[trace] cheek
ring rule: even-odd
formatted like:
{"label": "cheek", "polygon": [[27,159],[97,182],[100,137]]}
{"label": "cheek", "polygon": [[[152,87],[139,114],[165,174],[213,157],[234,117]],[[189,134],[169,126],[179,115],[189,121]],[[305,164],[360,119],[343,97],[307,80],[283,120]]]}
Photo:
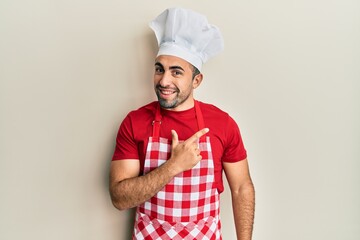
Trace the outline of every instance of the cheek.
{"label": "cheek", "polygon": [[183,92],[190,93],[194,88],[193,83],[188,83],[186,84],[185,84],[182,86]]}
{"label": "cheek", "polygon": [[159,76],[155,75],[153,77],[153,81],[154,85],[157,85],[160,81],[161,78]]}

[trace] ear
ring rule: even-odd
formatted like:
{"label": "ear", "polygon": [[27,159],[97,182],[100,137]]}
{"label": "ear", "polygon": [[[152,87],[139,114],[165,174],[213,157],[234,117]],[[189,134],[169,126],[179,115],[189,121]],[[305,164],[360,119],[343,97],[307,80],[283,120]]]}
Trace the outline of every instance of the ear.
{"label": "ear", "polygon": [[204,74],[201,73],[197,74],[194,78],[192,83],[193,87],[193,89],[196,89],[201,83],[203,79],[203,75]]}

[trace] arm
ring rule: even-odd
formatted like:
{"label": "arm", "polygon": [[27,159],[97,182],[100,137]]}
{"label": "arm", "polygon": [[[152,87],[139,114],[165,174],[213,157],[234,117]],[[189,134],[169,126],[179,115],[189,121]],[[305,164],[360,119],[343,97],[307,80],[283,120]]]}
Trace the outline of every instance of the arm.
{"label": "arm", "polygon": [[178,142],[178,137],[176,132],[172,130],[172,141],[171,158],[159,167],[148,173],[139,177],[140,167],[139,159],[129,159],[125,160],[113,161],[111,165],[110,176],[110,194],[114,206],[120,210],[134,207],[141,204],[153,196],[158,192],[178,174],[195,166],[201,159],[200,151],[197,146],[197,140],[203,135],[208,132],[208,129],[203,129],[196,133],[192,137],[181,143]]}
{"label": "arm", "polygon": [[247,159],[241,161],[233,163],[223,163],[224,169],[229,185],[231,191],[233,211],[236,230],[237,238],[239,240],[251,240],[252,236],[254,218],[255,200],[255,192],[253,184],[250,176]]}
{"label": "arm", "polygon": [[177,173],[171,161],[167,162],[145,175],[139,177],[140,167],[140,162],[136,159],[130,159],[126,160],[120,160],[111,162],[110,179],[110,193],[112,201],[115,207],[121,210],[134,207],[144,202],[153,196],[165,186]]}

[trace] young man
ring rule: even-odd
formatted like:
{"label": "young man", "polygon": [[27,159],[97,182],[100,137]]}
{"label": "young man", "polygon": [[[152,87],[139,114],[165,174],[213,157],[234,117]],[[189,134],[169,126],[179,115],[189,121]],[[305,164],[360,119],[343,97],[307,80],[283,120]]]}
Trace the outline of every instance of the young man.
{"label": "young man", "polygon": [[159,45],[159,51],[155,61],[154,87],[158,100],[129,113],[120,126],[117,138],[117,143],[111,167],[110,180],[110,192],[114,206],[120,210],[137,207],[133,239],[221,239],[219,211],[219,195],[223,190],[222,173],[224,169],[231,191],[234,216],[238,239],[250,240],[252,235],[254,212],[254,190],[249,172],[246,153],[237,124],[229,115],[212,105],[203,103],[194,99],[193,92],[202,82],[203,76],[200,72],[203,63],[223,49],[223,42],[220,32],[215,26],[208,24],[205,17],[190,10],[178,8],[164,10],[150,25],[156,35]]}

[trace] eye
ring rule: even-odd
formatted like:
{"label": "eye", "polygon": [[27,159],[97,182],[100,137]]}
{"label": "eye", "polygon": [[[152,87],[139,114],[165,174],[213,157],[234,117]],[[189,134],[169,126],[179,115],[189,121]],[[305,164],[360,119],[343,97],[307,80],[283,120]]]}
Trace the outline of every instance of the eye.
{"label": "eye", "polygon": [[162,74],[164,72],[163,68],[157,67],[155,67],[155,73],[158,74]]}
{"label": "eye", "polygon": [[179,76],[183,74],[181,73],[183,72],[179,71],[176,70],[172,72],[174,76]]}

